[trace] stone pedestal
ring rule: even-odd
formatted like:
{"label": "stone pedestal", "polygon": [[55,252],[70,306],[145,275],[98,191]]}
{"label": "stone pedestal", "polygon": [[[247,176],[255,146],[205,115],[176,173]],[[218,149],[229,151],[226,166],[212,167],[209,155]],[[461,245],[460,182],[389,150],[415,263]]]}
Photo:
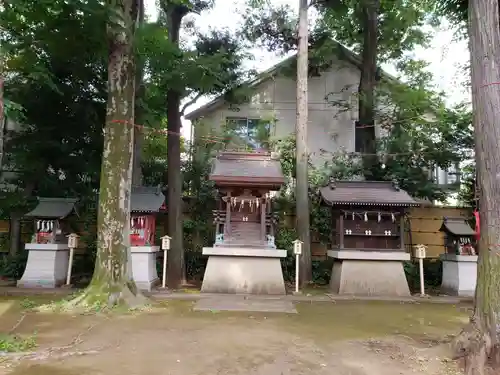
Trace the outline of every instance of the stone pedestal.
{"label": "stone pedestal", "polygon": [[69,249],[67,244],[43,244],[29,243],[24,246],[29,252],[26,267],[22,277],[17,283],[17,287],[22,287],[31,288],[36,287],[53,288],[65,284],[67,274],[69,259]]}
{"label": "stone pedestal", "polygon": [[350,250],[329,250],[328,256],[334,258],[334,262],[330,284],[330,288],[333,293],[344,295],[379,296],[402,296],[407,297],[411,295],[409,289],[402,262],[410,260],[410,254],[404,252],[392,251],[372,251]]}
{"label": "stone pedestal", "polygon": [[282,295],[286,294],[284,281],[280,259],[287,256],[286,250],[266,249],[235,247],[214,247],[212,248],[203,248],[203,255],[209,256],[204,276],[201,292],[208,293],[249,294],[272,295]]}
{"label": "stone pedestal", "polygon": [[477,256],[470,256],[450,254],[442,254],[441,257],[443,268],[441,291],[446,294],[464,297],[474,297],[477,279]]}
{"label": "stone pedestal", "polygon": [[132,246],[131,249],[132,273],[136,286],[141,290],[151,291],[152,288],[160,282],[156,267],[156,262],[157,254],[159,250],[159,246]]}

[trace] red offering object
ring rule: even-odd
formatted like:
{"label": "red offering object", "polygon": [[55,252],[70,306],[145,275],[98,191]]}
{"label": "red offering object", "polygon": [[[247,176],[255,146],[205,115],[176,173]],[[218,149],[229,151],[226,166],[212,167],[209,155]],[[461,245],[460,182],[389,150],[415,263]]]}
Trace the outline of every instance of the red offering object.
{"label": "red offering object", "polygon": [[36,235],[36,243],[43,244],[45,244],[50,243],[52,235],[52,233],[46,232],[38,232]]}
{"label": "red offering object", "polygon": [[154,246],[155,222],[155,217],[152,215],[132,215],[131,231],[130,238],[131,246]]}
{"label": "red offering object", "polygon": [[474,212],[475,222],[475,236],[477,241],[479,241],[480,237],[480,218],[479,211],[475,210]]}

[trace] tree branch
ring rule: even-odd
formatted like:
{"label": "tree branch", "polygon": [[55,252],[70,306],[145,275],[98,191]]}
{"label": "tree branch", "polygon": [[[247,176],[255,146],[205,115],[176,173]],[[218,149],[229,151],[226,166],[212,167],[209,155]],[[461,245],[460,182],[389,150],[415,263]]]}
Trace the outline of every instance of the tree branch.
{"label": "tree branch", "polygon": [[192,99],[187,102],[182,108],[179,115],[184,116],[184,113],[187,108],[188,107],[193,104],[205,94],[199,93]]}
{"label": "tree branch", "polygon": [[333,5],[334,2],[337,2],[337,0],[331,1],[333,0],[311,0],[308,6],[308,8],[315,6],[324,5],[326,6]]}

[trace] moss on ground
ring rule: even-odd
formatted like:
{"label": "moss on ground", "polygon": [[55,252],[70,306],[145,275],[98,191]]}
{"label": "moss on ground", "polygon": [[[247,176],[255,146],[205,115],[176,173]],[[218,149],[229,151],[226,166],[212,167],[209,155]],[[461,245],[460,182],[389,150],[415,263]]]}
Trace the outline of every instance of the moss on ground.
{"label": "moss on ground", "polygon": [[[361,339],[373,337],[396,335],[405,335],[410,337],[423,336],[442,336],[452,333],[456,333],[467,321],[470,311],[470,306],[462,305],[419,303],[408,303],[367,301],[301,302],[295,304],[299,314],[260,313],[244,312],[225,312],[221,311],[205,312],[196,312],[192,310],[195,302],[183,300],[165,300],[154,303],[150,308],[136,315],[149,314],[155,315],[164,314],[189,319],[215,321],[222,320],[237,324],[244,324],[249,319],[261,320],[271,324],[275,324],[284,330],[318,340],[347,339]],[[3,314],[1,320],[5,322],[15,322],[26,309],[33,306],[53,301],[53,296],[41,296],[20,298],[0,297],[0,304],[11,306]],[[52,319],[45,314],[39,314],[45,317],[32,316],[22,327],[41,320],[48,321]],[[129,310],[117,309],[111,313],[126,314]],[[59,314],[55,313],[55,319],[60,320]],[[1,324],[2,328],[8,328]],[[30,315],[36,314],[31,311]]]}
{"label": "moss on ground", "polygon": [[[424,345],[438,343],[448,335],[458,333],[461,327],[465,324],[470,313],[470,306],[463,306],[423,303],[403,303],[366,301],[306,302],[295,303],[299,314],[235,312],[196,312],[192,310],[194,301],[179,300],[161,301],[153,304],[150,310],[132,313],[118,309],[105,314],[80,315],[60,314],[56,312],[48,314],[38,313],[31,308],[33,305],[46,303],[54,300],[54,296],[40,296],[36,297],[0,297],[0,305],[6,304],[10,307],[1,315],[0,328],[8,331],[24,313],[26,317],[16,332],[29,334],[36,330],[41,349],[61,344],[66,345],[71,338],[83,332],[87,332],[90,325],[98,327],[86,334],[84,339],[91,341],[94,335],[99,335],[99,324],[115,324],[119,327],[126,326],[138,332],[147,332],[152,329],[159,329],[167,331],[172,327],[193,328],[196,332],[207,327],[218,327],[222,335],[229,330],[248,330],[252,327],[259,327],[265,331],[269,330],[276,333],[292,334],[323,347],[327,345],[345,340],[362,340],[399,335],[416,340]],[[91,369],[60,366],[31,363],[21,363],[10,375],[84,375],[92,373]],[[254,362],[267,362],[266,358],[248,358],[243,355],[241,361],[250,367],[254,366]],[[88,362],[80,365],[91,366],[94,357],[89,356]],[[116,314],[113,319],[109,319],[109,314]],[[100,337],[96,341],[108,339]]]}
{"label": "moss on ground", "polygon": [[179,300],[160,301],[157,306],[169,307],[169,312],[194,319],[224,320],[231,318],[232,323],[245,322],[248,318],[260,320],[279,325],[282,329],[317,340],[328,340],[361,339],[384,336],[397,335],[403,335],[411,337],[442,337],[459,331],[463,325],[467,323],[470,312],[470,306],[462,305],[422,303],[410,303],[367,301],[307,302],[294,303],[299,314],[236,312],[215,311],[211,312],[195,312],[191,310],[195,302]]}

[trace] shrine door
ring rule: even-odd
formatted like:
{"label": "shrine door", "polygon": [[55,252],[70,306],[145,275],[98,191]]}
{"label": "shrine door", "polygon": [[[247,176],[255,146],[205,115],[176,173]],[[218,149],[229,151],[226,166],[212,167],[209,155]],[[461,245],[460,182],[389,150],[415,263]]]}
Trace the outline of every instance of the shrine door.
{"label": "shrine door", "polygon": [[260,222],[260,213],[261,207],[256,205],[257,204],[249,205],[247,202],[243,205],[238,205],[232,208],[231,217],[231,221],[236,222],[251,222],[256,223]]}

